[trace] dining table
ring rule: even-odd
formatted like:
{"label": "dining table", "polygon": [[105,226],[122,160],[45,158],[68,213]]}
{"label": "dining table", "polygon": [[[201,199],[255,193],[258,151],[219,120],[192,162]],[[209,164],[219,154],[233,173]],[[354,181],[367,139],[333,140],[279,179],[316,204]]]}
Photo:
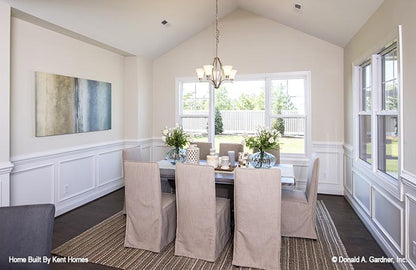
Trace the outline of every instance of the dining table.
{"label": "dining table", "polygon": [[[294,186],[296,182],[295,183],[295,178],[293,165],[289,164],[275,164],[271,169],[279,168],[281,171],[281,180],[282,186]],[[171,164],[168,160],[159,160],[158,163],[160,171],[160,176],[162,180],[168,180],[171,185],[174,185],[173,181],[175,180],[175,165]],[[219,185],[234,185],[234,171],[223,171],[215,170],[215,183]],[[201,160],[199,165],[206,165],[206,160]]]}

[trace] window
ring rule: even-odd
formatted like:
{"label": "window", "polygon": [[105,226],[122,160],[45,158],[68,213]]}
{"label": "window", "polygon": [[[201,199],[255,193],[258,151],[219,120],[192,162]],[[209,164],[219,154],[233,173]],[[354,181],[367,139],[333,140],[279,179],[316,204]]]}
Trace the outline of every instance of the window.
{"label": "window", "polygon": [[180,100],[179,114],[180,122],[183,126],[184,130],[193,134],[201,141],[208,141],[208,130],[209,108],[209,96],[210,88],[208,83],[183,82],[182,85]]}
{"label": "window", "polygon": [[381,105],[378,109],[377,114],[378,162],[378,169],[383,172],[397,179],[398,177],[399,164],[398,137],[398,84],[397,61],[397,46],[394,44],[381,53],[381,72],[382,76],[381,83],[381,92],[380,96],[381,100]]}
{"label": "window", "polygon": [[371,145],[372,141],[371,130],[371,119],[372,97],[372,82],[371,63],[366,63],[361,66],[360,73],[360,107],[358,119],[359,123],[359,158],[371,164],[372,149]]}
{"label": "window", "polygon": [[271,127],[279,131],[282,136],[282,142],[281,153],[293,153],[300,154],[304,153],[305,145],[304,141],[306,120],[305,107],[305,78],[295,78],[293,79],[279,79],[271,81]]}
{"label": "window", "polygon": [[307,122],[308,116],[309,101],[307,91],[310,73],[305,72],[278,74],[241,76],[232,83],[223,83],[219,89],[215,89],[207,83],[184,80],[179,80],[179,121],[186,131],[194,133],[195,141],[207,141],[212,142],[215,148],[219,150],[219,142],[230,142],[241,143],[244,134],[253,135],[258,127],[265,126],[276,129],[280,132],[281,154],[306,155],[307,144],[305,139],[308,134],[307,129],[309,127]]}
{"label": "window", "polygon": [[[398,179],[399,165],[399,100],[398,60],[397,43],[394,42],[375,55],[359,67],[359,91],[358,128],[358,157],[372,166],[375,171],[379,171],[395,179]],[[374,149],[373,145],[377,145]]]}

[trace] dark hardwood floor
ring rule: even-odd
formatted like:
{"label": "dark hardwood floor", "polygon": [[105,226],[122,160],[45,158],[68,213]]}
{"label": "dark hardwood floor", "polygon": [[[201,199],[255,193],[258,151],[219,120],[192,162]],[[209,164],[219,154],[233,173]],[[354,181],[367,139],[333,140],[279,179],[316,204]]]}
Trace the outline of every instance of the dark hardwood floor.
{"label": "dark hardwood floor", "polygon": [[[328,209],[346,249],[349,257],[360,256],[364,256],[368,259],[371,256],[377,257],[386,256],[345,199],[341,196],[319,195],[318,199],[323,200]],[[53,239],[53,248],[55,248],[116,213],[122,209],[124,197],[124,188],[114,192],[94,201],[60,216],[55,219]],[[115,269],[113,268],[89,263],[87,264],[52,264],[50,269]],[[391,264],[354,264],[354,269],[360,270],[383,269],[394,269]]]}

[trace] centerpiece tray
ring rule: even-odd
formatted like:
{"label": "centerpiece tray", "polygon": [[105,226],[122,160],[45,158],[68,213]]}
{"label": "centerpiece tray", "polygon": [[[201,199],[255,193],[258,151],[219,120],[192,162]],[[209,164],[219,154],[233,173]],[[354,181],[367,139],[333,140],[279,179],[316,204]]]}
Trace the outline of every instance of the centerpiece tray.
{"label": "centerpiece tray", "polygon": [[233,172],[236,167],[237,166],[231,166],[227,169],[223,169],[220,167],[215,168],[215,171],[218,172]]}

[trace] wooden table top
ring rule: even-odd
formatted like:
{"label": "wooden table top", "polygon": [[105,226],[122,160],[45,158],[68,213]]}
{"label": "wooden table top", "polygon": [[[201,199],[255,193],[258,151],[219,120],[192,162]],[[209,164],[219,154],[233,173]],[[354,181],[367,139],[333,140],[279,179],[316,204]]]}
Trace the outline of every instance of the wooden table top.
{"label": "wooden table top", "polygon": [[[281,179],[282,185],[295,185],[295,179],[293,165],[289,164],[278,164],[273,167],[281,169],[281,175],[282,175]],[[172,165],[169,161],[165,160],[159,160],[158,163],[160,170],[160,175],[162,179],[175,180],[175,165]],[[216,184],[233,185],[234,183],[234,172],[222,172],[216,171],[215,176],[215,180]],[[201,161],[201,165],[203,165],[205,161]]]}

